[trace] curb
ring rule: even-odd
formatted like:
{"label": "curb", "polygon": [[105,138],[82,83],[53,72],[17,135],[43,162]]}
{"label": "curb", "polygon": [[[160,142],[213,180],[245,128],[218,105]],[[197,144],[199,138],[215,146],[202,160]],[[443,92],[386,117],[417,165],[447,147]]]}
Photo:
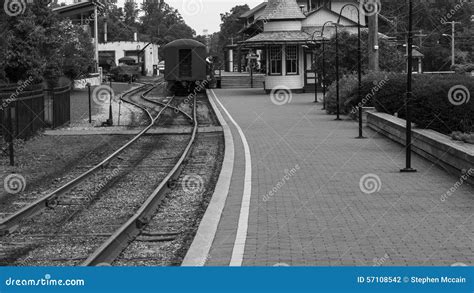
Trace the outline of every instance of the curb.
{"label": "curb", "polygon": [[207,209],[202,219],[195,237],[181,265],[181,266],[194,267],[204,266],[208,260],[211,247],[215,237],[217,230],[228,195],[234,166],[234,142],[230,128],[212,97],[213,91],[207,89],[207,93],[211,105],[224,131],[225,149],[224,158],[221,171],[211,200]]}

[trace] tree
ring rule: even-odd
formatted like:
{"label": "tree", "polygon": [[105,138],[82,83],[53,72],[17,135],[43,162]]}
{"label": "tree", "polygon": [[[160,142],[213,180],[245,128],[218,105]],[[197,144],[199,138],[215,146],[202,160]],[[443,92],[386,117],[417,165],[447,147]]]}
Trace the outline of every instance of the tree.
{"label": "tree", "polygon": [[221,14],[221,19],[220,32],[218,36],[217,47],[218,57],[222,60],[224,60],[224,47],[232,43],[232,40],[237,41],[237,37],[240,35],[239,32],[244,26],[244,21],[239,18],[242,14],[250,10],[249,6],[247,4],[243,5],[238,5],[234,7],[228,12]]}
{"label": "tree", "polygon": [[[450,40],[443,37],[443,33],[451,35],[451,26],[447,22],[455,21],[461,23],[456,26],[456,53],[458,62],[473,62],[474,58],[473,52],[474,42],[474,27],[471,22],[471,17],[474,13],[474,4],[466,1],[452,0],[432,0],[428,1],[413,1],[414,5],[414,31],[421,31],[428,36],[420,38],[415,37],[415,46],[421,44],[420,50],[425,56],[423,60],[424,69],[428,71],[449,70],[451,64],[450,60],[451,56],[451,44]],[[385,20],[380,22],[380,32],[396,38],[399,44],[401,45],[406,43],[406,34],[408,19],[406,1],[398,1],[382,0],[382,9],[381,13]]]}
{"label": "tree", "polygon": [[0,44],[2,55],[0,59],[0,78],[9,83],[19,82],[32,78],[37,83],[44,81],[51,87],[56,86],[61,76],[65,74],[74,78],[78,71],[87,73],[93,61],[92,53],[93,51],[89,36],[79,26],[75,26],[68,20],[60,20],[44,0],[28,4],[26,11],[21,16],[11,17],[1,15],[1,25],[4,29],[2,39],[7,41]]}
{"label": "tree", "polygon": [[195,31],[185,23],[182,17],[178,11],[164,2],[157,3],[154,1],[145,1],[142,6],[142,10],[146,13],[141,18],[141,24],[139,30],[142,35],[146,36],[148,41],[164,45],[173,40],[184,38],[193,38],[195,34]]}

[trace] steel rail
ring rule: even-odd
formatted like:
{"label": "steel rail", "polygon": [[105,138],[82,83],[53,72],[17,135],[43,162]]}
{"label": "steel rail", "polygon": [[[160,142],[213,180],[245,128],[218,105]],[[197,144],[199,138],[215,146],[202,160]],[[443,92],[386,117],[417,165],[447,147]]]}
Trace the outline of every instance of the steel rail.
{"label": "steel rail", "polygon": [[[135,103],[131,103],[147,112],[151,120],[151,122],[145,129],[140,132],[132,139],[116,151],[101,162],[84,173],[47,195],[22,208],[11,215],[5,218],[0,221],[0,235],[5,235],[14,230],[23,219],[32,217],[41,211],[46,208],[57,206],[57,198],[71,190],[89,176],[108,163],[120,154],[134,143],[145,134],[148,130],[152,128],[156,121],[164,110],[164,107],[155,119],[154,119],[149,111]],[[150,86],[150,83],[141,87],[128,91],[122,95],[122,100],[129,102],[123,99],[124,96],[128,96],[137,92],[143,91],[145,87]],[[145,95],[158,86],[159,85],[152,85],[151,89],[147,89],[143,95]]]}
{"label": "steel rail", "polygon": [[[177,107],[169,105],[168,107],[174,110],[179,112],[185,116],[191,121],[193,121],[193,117],[187,113]],[[141,97],[145,100],[149,102],[163,107],[164,106],[167,104],[161,102],[152,100],[145,97]],[[166,83],[166,81],[164,81],[157,86],[162,85]],[[148,83],[138,83],[141,84],[145,85]]]}
{"label": "steel rail", "polygon": [[196,105],[196,97],[194,97],[193,114],[193,121],[194,125],[191,137],[187,146],[180,158],[173,168],[135,214],[108,239],[92,254],[82,263],[82,266],[91,266],[110,265],[130,243],[140,234],[142,229],[149,223],[167,191],[173,188],[169,183],[178,178],[183,167],[183,163],[188,156],[194,143],[198,131],[198,127]]}

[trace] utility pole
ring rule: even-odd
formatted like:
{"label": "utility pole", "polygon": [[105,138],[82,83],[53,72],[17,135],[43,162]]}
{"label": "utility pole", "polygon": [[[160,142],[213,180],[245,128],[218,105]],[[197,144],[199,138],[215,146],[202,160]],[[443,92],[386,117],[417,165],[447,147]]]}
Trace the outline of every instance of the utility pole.
{"label": "utility pole", "polygon": [[421,50],[423,43],[423,38],[429,36],[425,34],[423,34],[423,30],[421,30],[418,32],[420,33],[414,36],[419,38],[419,47]]}
{"label": "utility pole", "polygon": [[379,65],[379,53],[378,30],[378,18],[379,14],[377,13],[368,17],[369,36],[368,40],[369,48],[369,70],[374,71],[378,71],[380,70]]}
{"label": "utility pole", "polygon": [[457,24],[461,24],[461,22],[457,22],[453,21],[451,22],[446,22],[446,24],[450,24],[452,26],[451,31],[452,29],[451,39],[452,37],[452,66],[456,65],[455,64],[455,25]]}

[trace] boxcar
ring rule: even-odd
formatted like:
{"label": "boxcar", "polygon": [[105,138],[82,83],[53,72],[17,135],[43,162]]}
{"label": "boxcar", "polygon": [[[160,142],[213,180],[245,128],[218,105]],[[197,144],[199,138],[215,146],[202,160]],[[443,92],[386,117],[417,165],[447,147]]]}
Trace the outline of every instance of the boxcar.
{"label": "boxcar", "polygon": [[197,82],[203,81],[207,79],[207,65],[206,61],[207,53],[206,46],[197,41],[189,39],[180,39],[169,43],[163,48],[164,52],[165,66],[165,80],[173,87],[191,90]]}

